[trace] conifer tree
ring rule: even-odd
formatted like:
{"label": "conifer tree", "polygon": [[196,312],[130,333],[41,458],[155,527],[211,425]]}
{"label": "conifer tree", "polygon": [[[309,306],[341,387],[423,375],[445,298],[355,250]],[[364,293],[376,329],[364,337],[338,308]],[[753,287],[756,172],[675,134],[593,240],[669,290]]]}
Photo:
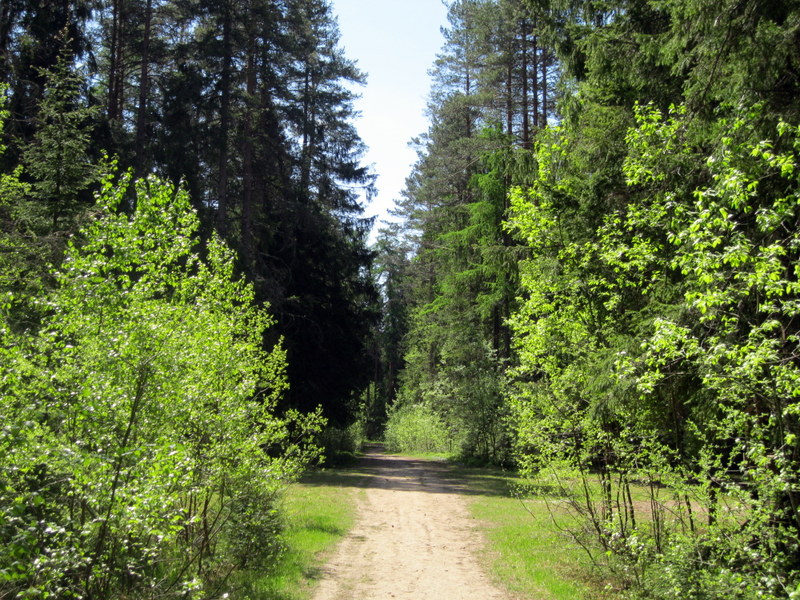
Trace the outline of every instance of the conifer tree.
{"label": "conifer tree", "polygon": [[90,152],[91,133],[97,111],[85,105],[81,93],[83,83],[76,73],[71,52],[65,44],[53,68],[46,72],[45,88],[34,120],[35,132],[31,141],[24,149],[22,159],[26,174],[32,181],[31,191],[33,198],[42,206],[43,211],[52,222],[51,227],[54,231],[64,226],[58,222],[73,217],[80,208],[88,204],[91,186],[99,180],[99,171]]}
{"label": "conifer tree", "polygon": [[552,55],[533,26],[544,18],[525,3],[470,1],[450,4],[445,46],[433,69],[434,87],[431,97],[431,128],[420,140],[419,158],[400,205],[414,249],[414,259],[408,270],[409,331],[405,339],[405,368],[401,375],[400,403],[426,403],[451,427],[465,454],[497,462],[506,460],[506,442],[502,423],[505,370],[513,360],[507,319],[513,310],[518,287],[517,262],[520,255],[516,242],[503,229],[509,186],[524,179],[523,159],[514,146],[528,149],[551,107],[551,85],[542,81],[553,76]]}

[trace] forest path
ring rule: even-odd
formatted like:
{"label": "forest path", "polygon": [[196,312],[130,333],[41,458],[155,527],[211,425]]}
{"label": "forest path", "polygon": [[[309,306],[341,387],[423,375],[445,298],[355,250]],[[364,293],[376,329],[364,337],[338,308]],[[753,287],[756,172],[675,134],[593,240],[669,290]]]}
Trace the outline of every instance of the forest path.
{"label": "forest path", "polygon": [[445,463],[381,454],[378,445],[368,449],[353,476],[353,485],[364,491],[356,495],[357,509],[356,524],[336,549],[330,561],[324,568],[314,600],[384,600],[391,599],[414,600],[510,600],[511,596],[493,585],[483,571],[476,557],[483,545],[479,532],[466,507],[466,495],[475,492],[453,473]]}

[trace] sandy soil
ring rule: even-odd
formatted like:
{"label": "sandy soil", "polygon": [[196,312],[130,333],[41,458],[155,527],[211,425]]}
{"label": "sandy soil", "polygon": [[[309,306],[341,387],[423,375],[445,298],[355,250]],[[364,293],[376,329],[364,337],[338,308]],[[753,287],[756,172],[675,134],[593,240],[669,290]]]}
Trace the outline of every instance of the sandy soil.
{"label": "sandy soil", "polygon": [[359,468],[358,486],[364,489],[357,493],[357,521],[350,533],[343,539],[323,572],[314,600],[383,600],[390,599],[423,600],[508,600],[512,597],[491,584],[475,557],[483,550],[480,536],[465,506],[465,491],[459,483],[445,477],[447,466],[435,462],[383,455],[373,448],[367,454]]}

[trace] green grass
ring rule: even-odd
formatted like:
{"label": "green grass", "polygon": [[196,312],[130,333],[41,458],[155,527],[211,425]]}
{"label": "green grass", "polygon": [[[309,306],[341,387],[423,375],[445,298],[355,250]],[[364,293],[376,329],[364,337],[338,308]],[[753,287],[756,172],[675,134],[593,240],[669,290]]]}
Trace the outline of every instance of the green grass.
{"label": "green grass", "polygon": [[327,470],[310,473],[287,490],[283,503],[283,510],[287,522],[284,534],[285,549],[274,570],[268,574],[253,578],[248,584],[247,598],[251,600],[306,600],[311,597],[316,583],[321,575],[321,569],[334,544],[342,538],[353,524],[355,508],[353,498],[357,491],[345,483],[339,472]]}
{"label": "green grass", "polygon": [[453,476],[463,477],[476,493],[470,497],[470,512],[481,524],[488,547],[483,557],[495,581],[521,597],[542,600],[610,600],[614,597],[604,590],[605,584],[593,574],[591,562],[585,552],[573,542],[564,530],[577,525],[574,519],[557,498],[540,496],[526,499],[516,498],[514,491],[520,483],[514,474],[494,469],[458,468]]}

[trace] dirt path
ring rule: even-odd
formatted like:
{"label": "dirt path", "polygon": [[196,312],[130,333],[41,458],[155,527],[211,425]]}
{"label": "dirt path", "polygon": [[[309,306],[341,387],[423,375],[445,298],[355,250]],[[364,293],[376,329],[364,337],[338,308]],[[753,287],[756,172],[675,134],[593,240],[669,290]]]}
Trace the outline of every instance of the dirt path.
{"label": "dirt path", "polygon": [[368,452],[359,468],[361,492],[357,496],[357,521],[350,533],[343,539],[323,573],[314,600],[383,600],[390,599],[423,600],[508,600],[510,596],[493,586],[483,572],[475,556],[482,551],[480,537],[466,509],[463,484],[447,476],[448,469],[445,464],[380,454],[376,447]]}

